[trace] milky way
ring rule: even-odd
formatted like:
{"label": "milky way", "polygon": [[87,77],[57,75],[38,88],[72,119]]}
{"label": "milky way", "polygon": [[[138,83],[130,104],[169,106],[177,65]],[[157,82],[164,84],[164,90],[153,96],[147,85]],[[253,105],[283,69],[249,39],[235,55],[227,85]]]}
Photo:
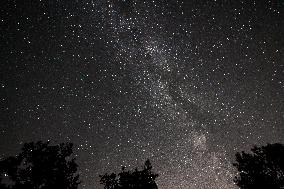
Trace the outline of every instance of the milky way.
{"label": "milky way", "polygon": [[215,188],[226,189],[237,188],[232,181],[236,172],[232,166],[235,152],[249,149],[255,145],[263,145],[267,143],[284,142],[283,116],[284,4],[282,0],[270,1],[227,1],[223,0],[207,1],[155,0],[149,1],[127,0],[95,0],[19,1],[1,1],[1,41],[1,80],[0,157],[17,153],[24,142],[43,140],[49,140],[55,144],[59,142],[71,142],[75,144],[74,152],[78,162],[82,181],[81,188],[101,188],[98,175],[106,172],[119,171],[122,165],[131,169],[142,164],[148,157],[152,162],[155,171],[160,174],[157,182],[160,189],[184,188],[199,189]]}

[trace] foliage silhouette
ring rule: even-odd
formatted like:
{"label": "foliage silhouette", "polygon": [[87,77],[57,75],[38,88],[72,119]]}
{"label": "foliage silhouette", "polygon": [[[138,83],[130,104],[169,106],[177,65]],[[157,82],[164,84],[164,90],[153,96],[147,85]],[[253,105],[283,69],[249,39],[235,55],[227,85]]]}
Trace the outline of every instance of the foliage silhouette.
{"label": "foliage silhouette", "polygon": [[40,141],[36,143],[33,142],[24,144],[21,153],[14,157],[9,157],[5,159],[0,161],[0,188],[23,189],[48,189],[52,188],[69,189],[77,189],[79,184],[79,176],[80,175],[76,174],[77,170],[77,165],[74,158],[71,158],[73,143],[62,143],[58,145],[53,146],[49,145],[49,142],[42,142]]}
{"label": "foliage silhouette", "polygon": [[252,153],[248,153],[242,152],[236,154],[236,159],[237,163],[232,164],[239,170],[239,175],[235,177],[235,183],[242,189],[254,189],[258,188],[273,189],[279,189],[284,188],[284,145],[277,143],[275,144],[268,144],[265,146],[252,148]]}
{"label": "foliage silhouette", "polygon": [[155,180],[158,176],[159,175],[153,172],[152,171],[152,166],[149,160],[147,160],[144,165],[143,169],[138,171],[137,167],[134,171],[126,171],[124,166],[123,168],[122,166],[122,170],[117,176],[115,173],[100,175],[100,183],[104,185],[104,189],[158,189],[157,184],[156,186]]}

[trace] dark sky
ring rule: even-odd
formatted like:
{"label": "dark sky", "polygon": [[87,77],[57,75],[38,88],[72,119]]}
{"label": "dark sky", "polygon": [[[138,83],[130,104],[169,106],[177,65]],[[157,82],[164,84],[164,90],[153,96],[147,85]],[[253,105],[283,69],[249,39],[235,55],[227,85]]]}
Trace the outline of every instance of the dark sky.
{"label": "dark sky", "polygon": [[1,42],[0,89],[0,157],[16,154],[24,142],[43,140],[51,140],[53,144],[61,142],[74,142],[82,180],[81,189],[98,188],[99,174],[120,170],[120,166],[124,165],[130,168],[140,165],[149,157],[154,167],[159,174],[158,185],[160,189],[235,189],[232,179],[235,173],[231,164],[237,151],[248,150],[254,145],[263,145],[267,143],[284,142],[284,105],[283,101],[284,77],[284,0],[249,0],[245,1],[229,0],[146,0],[1,0],[0,5]]}

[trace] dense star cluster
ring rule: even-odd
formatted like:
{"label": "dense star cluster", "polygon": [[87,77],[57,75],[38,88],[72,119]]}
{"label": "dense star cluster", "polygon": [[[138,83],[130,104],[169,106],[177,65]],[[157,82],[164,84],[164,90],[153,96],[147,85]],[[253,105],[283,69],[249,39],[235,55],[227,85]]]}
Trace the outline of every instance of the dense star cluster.
{"label": "dense star cluster", "polygon": [[0,157],[16,154],[24,142],[42,140],[49,140],[53,143],[64,142],[73,142],[82,180],[81,189],[101,188],[98,175],[106,172],[119,171],[122,165],[132,168],[143,164],[146,159],[150,159],[156,172],[160,174],[157,182],[160,189],[213,189],[237,189],[233,182],[235,171],[232,165],[234,154],[238,151],[250,149],[254,145],[263,145],[267,143],[284,142],[283,66],[284,60],[284,0],[256,0],[252,1],[218,0],[153,0],[149,1],[132,0],[4,0],[0,3],[1,15],[0,19],[1,27],[0,104],[1,108],[0,127]]}

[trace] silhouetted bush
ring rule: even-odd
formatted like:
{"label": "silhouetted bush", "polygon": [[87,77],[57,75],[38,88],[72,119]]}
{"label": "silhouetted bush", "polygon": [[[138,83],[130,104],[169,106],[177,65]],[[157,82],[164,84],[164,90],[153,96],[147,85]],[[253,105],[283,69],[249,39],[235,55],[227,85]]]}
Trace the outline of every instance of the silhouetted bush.
{"label": "silhouetted bush", "polygon": [[155,182],[155,180],[158,176],[158,174],[152,172],[152,168],[151,164],[149,160],[147,160],[144,165],[143,169],[138,171],[137,167],[134,171],[126,171],[124,167],[123,167],[121,172],[117,175],[115,173],[100,175],[100,183],[103,184],[105,189],[156,189],[158,188]]}
{"label": "silhouetted bush", "polygon": [[49,142],[38,142],[36,143],[33,142],[24,144],[21,153],[14,157],[9,157],[5,159],[0,161],[0,188],[23,189],[54,189],[58,188],[63,189],[77,189],[79,183],[79,176],[80,175],[76,174],[77,170],[77,164],[75,163],[75,159],[70,157],[72,153],[72,143],[63,143],[58,145],[52,146],[49,145]]}
{"label": "silhouetted bush", "polygon": [[277,144],[267,144],[266,146],[258,147],[254,147],[251,151],[253,153],[248,153],[242,152],[236,154],[236,159],[237,163],[232,164],[239,170],[239,175],[235,177],[235,183],[242,189],[279,189],[284,188],[284,146],[281,144],[275,143]]}

